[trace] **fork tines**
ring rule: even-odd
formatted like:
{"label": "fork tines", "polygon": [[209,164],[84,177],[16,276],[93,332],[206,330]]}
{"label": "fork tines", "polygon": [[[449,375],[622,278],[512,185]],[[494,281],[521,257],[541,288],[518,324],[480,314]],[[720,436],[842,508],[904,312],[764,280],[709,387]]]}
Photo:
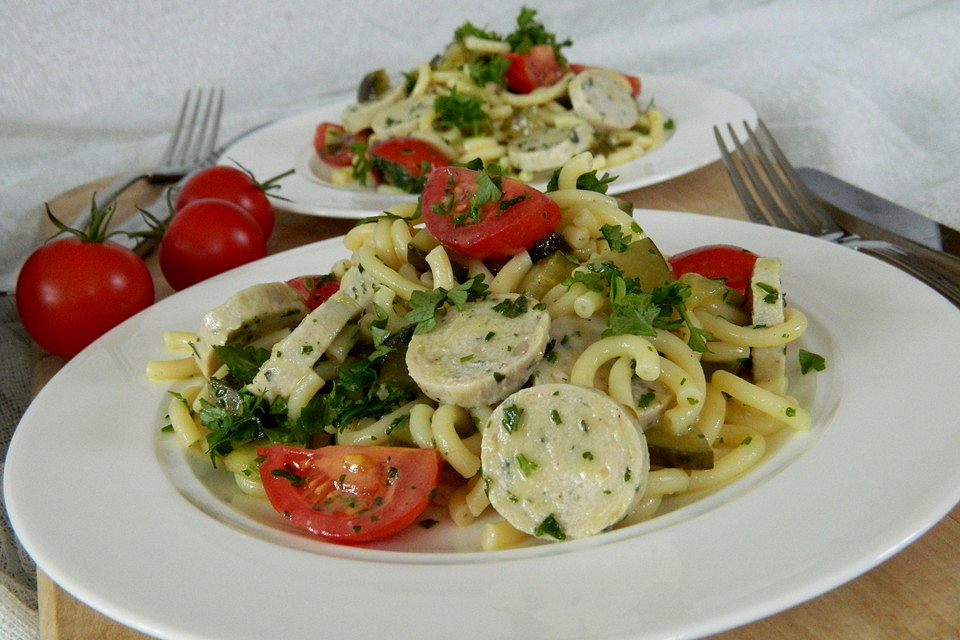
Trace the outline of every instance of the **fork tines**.
{"label": "fork tines", "polygon": [[181,166],[194,163],[211,153],[216,142],[223,105],[224,93],[223,88],[211,88],[206,92],[202,89],[188,90],[184,98],[173,134],[162,158],[162,165],[166,167]]}
{"label": "fork tines", "polygon": [[746,121],[742,123],[747,136],[746,143],[742,143],[732,125],[726,126],[736,154],[730,152],[718,127],[714,126],[714,132],[724,164],[733,185],[751,220],[756,222],[816,235],[833,232],[834,227],[818,209],[783,152],[762,120],[758,120],[755,132]]}

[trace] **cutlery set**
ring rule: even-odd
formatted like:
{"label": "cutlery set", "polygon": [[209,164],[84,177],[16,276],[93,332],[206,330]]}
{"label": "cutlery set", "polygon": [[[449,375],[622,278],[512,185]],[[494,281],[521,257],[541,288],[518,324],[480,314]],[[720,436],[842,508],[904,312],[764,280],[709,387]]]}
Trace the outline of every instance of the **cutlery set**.
{"label": "cutlery set", "polygon": [[[955,232],[861,190],[859,202],[874,203],[874,208],[864,205],[842,209],[828,201],[825,206],[811,191],[801,174],[792,166],[762,120],[757,121],[756,131],[744,122],[748,140],[742,143],[731,125],[727,125],[728,134],[732,142],[733,152],[729,149],[719,128],[714,125],[714,132],[723,162],[732,184],[751,221],[818,237],[884,260],[921,280],[960,308],[960,271],[951,271],[949,267],[960,268],[960,259],[946,253],[934,243]],[[836,194],[835,202],[844,203],[843,194],[857,188],[808,169],[803,174],[817,186],[829,185]],[[916,241],[911,242],[895,231],[896,227],[911,229],[919,218],[919,230],[936,224],[938,235],[915,235]],[[910,214],[905,223],[888,213],[892,211]],[[849,216],[864,223],[856,230],[850,228]],[[920,250],[928,251],[930,259],[925,259],[918,254]]]}

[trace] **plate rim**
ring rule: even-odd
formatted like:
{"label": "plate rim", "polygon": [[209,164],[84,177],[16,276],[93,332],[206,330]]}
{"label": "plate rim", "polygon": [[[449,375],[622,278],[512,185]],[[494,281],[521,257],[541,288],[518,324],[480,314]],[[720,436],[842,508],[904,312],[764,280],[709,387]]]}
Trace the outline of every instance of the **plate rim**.
{"label": "plate rim", "polygon": [[[954,480],[953,485],[939,493],[936,500],[927,504],[922,513],[914,513],[910,526],[900,523],[895,534],[887,531],[882,541],[869,544],[869,552],[860,551],[855,560],[846,562],[827,573],[808,576],[791,591],[724,615],[717,614],[708,619],[688,621],[672,631],[698,634],[715,632],[754,620],[807,600],[857,576],[888,558],[918,538],[946,514],[960,498],[960,480]],[[749,237],[751,232],[759,234],[760,242],[783,243],[788,242],[811,248],[819,247],[827,258],[848,257],[839,262],[853,262],[893,280],[931,304],[931,312],[939,320],[948,317],[954,330],[960,332],[956,310],[931,290],[889,266],[864,262],[871,259],[859,254],[841,254],[845,249],[831,246],[829,250],[822,241],[741,221],[689,213],[639,210],[635,213],[644,228],[654,227],[643,220],[643,216],[661,216],[673,226],[687,226],[691,223],[720,229],[733,236]],[[51,535],[30,531],[23,538],[28,550],[53,580],[103,613],[139,630],[161,636],[206,638],[219,637],[211,630],[186,629],[147,617],[120,604],[104,600],[97,588],[84,585],[82,577],[74,577],[69,569],[58,565],[44,567],[43,560],[50,555],[39,547],[36,538]],[[21,481],[29,477],[20,449],[26,433],[18,428],[13,439],[4,472],[4,494],[8,500],[9,516],[19,536],[31,504],[20,501],[15,476]],[[624,544],[650,561],[642,552],[647,536],[642,536],[609,545],[583,545],[584,549],[521,561],[535,565],[558,564],[568,571],[574,556],[603,561],[602,549]],[[107,334],[79,355],[75,369],[123,335],[129,340],[136,338],[138,321],[151,313],[148,309]],[[256,262],[170,297],[179,301],[203,296],[220,286],[256,272]],[[755,503],[759,494],[767,494],[777,487],[767,484],[752,490],[752,500],[739,500],[695,519],[701,525],[729,525],[728,518],[717,515],[722,511],[732,515]],[[41,410],[38,400],[54,393],[73,363],[69,363],[41,391],[28,409],[21,424],[30,426],[33,414]],[[667,548],[676,529],[691,526],[682,522],[675,529],[650,532],[650,545],[658,549]],[[271,256],[268,260],[316,251],[318,245],[331,246],[341,238],[333,238]],[[204,532],[214,525],[190,509],[182,508],[176,512]],[[234,532],[218,530],[222,536],[244,548],[258,548]],[[386,569],[380,563],[365,563],[379,568],[371,573],[367,565],[358,573],[376,576],[379,570],[396,577],[397,567]],[[790,475],[796,475],[812,462],[810,455],[791,465]],[[476,566],[476,574],[492,575],[489,567],[502,563],[491,562]],[[352,560],[328,559],[324,561],[340,567],[344,561],[354,569]],[[285,565],[295,552],[279,550]],[[424,569],[425,575],[444,570],[435,568]],[[602,637],[621,638],[627,635],[613,633]],[[650,233],[656,241],[658,231]],[[645,635],[650,638],[668,635]]]}

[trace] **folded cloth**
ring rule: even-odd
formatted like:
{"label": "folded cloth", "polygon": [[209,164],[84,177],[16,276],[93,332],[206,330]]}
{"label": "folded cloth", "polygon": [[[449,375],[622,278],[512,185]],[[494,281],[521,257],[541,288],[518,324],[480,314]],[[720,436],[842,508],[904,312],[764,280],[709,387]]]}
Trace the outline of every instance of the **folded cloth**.
{"label": "folded cloth", "polygon": [[[26,554],[13,534],[4,508],[0,522],[0,638],[23,639],[36,637],[37,596],[36,567]],[[0,302],[0,459],[4,458],[15,426],[28,405],[31,394],[29,357],[31,347],[29,339],[19,322],[12,297],[1,297]],[[4,504],[2,488],[0,486],[0,503]],[[0,462],[0,475],[4,466]]]}

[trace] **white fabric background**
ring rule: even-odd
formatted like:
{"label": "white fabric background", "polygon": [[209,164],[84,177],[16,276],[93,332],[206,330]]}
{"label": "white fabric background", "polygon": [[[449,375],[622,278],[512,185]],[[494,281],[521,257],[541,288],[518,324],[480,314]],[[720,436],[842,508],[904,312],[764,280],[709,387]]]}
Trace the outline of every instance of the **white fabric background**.
{"label": "white fabric background", "polygon": [[[152,163],[159,155],[184,92],[190,87],[223,86],[227,97],[221,140],[252,125],[309,109],[326,95],[353,87],[365,71],[381,66],[396,74],[437,53],[465,20],[508,33],[521,3],[541,9],[540,18],[560,36],[574,39],[569,59],[634,71],[694,78],[718,84],[750,100],[796,164],[821,168],[960,229],[960,38],[960,1],[939,1],[681,0],[503,1],[496,3],[396,1],[144,0],[104,3],[99,0],[7,0],[0,4],[0,274],[15,270],[33,244],[39,208],[44,201],[77,184]],[[13,392],[0,398],[0,454],[27,399],[25,340],[9,298],[1,301],[0,389]],[[0,545],[0,638],[34,638],[36,617],[30,567],[9,543]]]}

